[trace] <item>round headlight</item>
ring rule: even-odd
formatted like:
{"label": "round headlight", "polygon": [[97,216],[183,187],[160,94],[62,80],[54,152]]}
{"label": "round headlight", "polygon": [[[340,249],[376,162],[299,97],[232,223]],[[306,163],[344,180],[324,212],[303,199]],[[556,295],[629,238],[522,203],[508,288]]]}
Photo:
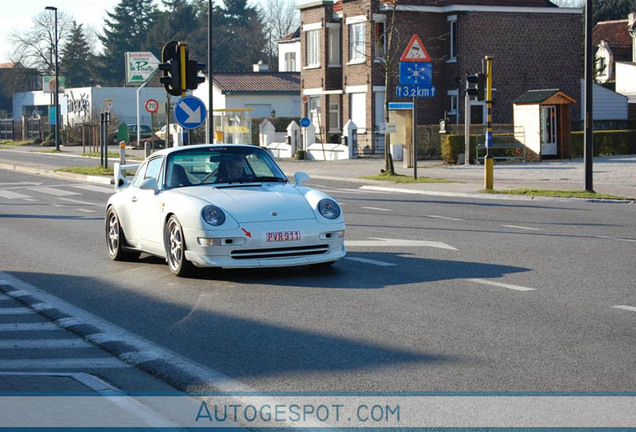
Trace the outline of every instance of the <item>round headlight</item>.
{"label": "round headlight", "polygon": [[225,220],[225,215],[223,211],[219,208],[213,205],[209,205],[202,209],[202,216],[205,221],[209,224],[214,226],[218,226],[223,224]]}
{"label": "round headlight", "polygon": [[318,204],[318,210],[322,216],[328,219],[335,219],[339,217],[341,212],[338,204],[334,201],[330,199],[322,199]]}

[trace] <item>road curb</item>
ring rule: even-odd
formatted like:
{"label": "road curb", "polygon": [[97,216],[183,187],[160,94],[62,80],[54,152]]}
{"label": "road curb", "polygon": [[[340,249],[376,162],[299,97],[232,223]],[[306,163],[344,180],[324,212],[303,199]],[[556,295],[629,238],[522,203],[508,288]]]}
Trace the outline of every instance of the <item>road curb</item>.
{"label": "road curb", "polygon": [[57,178],[101,184],[106,185],[110,185],[114,184],[114,180],[108,177],[88,175],[64,172],[61,172],[49,169],[22,165],[5,163],[0,163],[0,169],[10,170],[23,173],[30,174],[39,175],[47,177]]}

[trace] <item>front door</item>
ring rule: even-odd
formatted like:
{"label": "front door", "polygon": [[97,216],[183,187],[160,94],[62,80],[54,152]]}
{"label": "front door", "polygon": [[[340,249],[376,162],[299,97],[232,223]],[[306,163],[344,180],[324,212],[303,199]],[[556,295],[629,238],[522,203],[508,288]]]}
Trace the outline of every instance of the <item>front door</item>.
{"label": "front door", "polygon": [[556,106],[541,106],[541,155],[546,156],[557,155],[557,113]]}

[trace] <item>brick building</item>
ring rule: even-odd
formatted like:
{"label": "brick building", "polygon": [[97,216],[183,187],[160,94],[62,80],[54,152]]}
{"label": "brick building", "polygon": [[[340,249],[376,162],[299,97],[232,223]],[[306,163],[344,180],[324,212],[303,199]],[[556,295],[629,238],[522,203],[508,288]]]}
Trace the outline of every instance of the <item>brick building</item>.
{"label": "brick building", "polygon": [[[301,13],[301,86],[304,99],[303,114],[310,117],[321,131],[326,141],[336,141],[344,123],[351,118],[359,127],[359,150],[366,153],[381,153],[384,147],[384,136],[378,132],[380,123],[384,122],[384,101],[407,101],[396,96],[399,57],[414,33],[418,33],[433,61],[433,84],[437,89],[434,97],[417,99],[417,124],[435,124],[447,112],[451,123],[463,122],[463,91],[465,73],[481,72],[484,55],[494,56],[494,123],[512,123],[513,101],[528,90],[542,88],[558,88],[580,101],[579,81],[582,75],[582,13],[580,9],[558,8],[548,0],[396,0],[395,11],[392,2],[374,0],[296,0]],[[395,54],[383,52],[395,12]],[[383,60],[385,56],[390,59],[392,82],[388,91],[385,85]],[[484,119],[485,107],[477,102],[473,108],[472,119],[479,123]],[[573,107],[573,117],[578,118],[580,105]]]}

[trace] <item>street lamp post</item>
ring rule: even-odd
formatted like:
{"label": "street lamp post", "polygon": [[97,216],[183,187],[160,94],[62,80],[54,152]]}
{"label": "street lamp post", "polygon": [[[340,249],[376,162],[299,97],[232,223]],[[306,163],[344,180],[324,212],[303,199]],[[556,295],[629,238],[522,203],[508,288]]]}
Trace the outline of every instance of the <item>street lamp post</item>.
{"label": "street lamp post", "polygon": [[57,7],[51,6],[46,6],[44,10],[53,10],[55,14],[55,31],[54,35],[55,41],[55,91],[54,96],[55,116],[54,135],[55,143],[55,147],[56,151],[60,151],[59,136],[59,125],[60,121],[59,110],[59,68],[58,45],[58,20]]}

